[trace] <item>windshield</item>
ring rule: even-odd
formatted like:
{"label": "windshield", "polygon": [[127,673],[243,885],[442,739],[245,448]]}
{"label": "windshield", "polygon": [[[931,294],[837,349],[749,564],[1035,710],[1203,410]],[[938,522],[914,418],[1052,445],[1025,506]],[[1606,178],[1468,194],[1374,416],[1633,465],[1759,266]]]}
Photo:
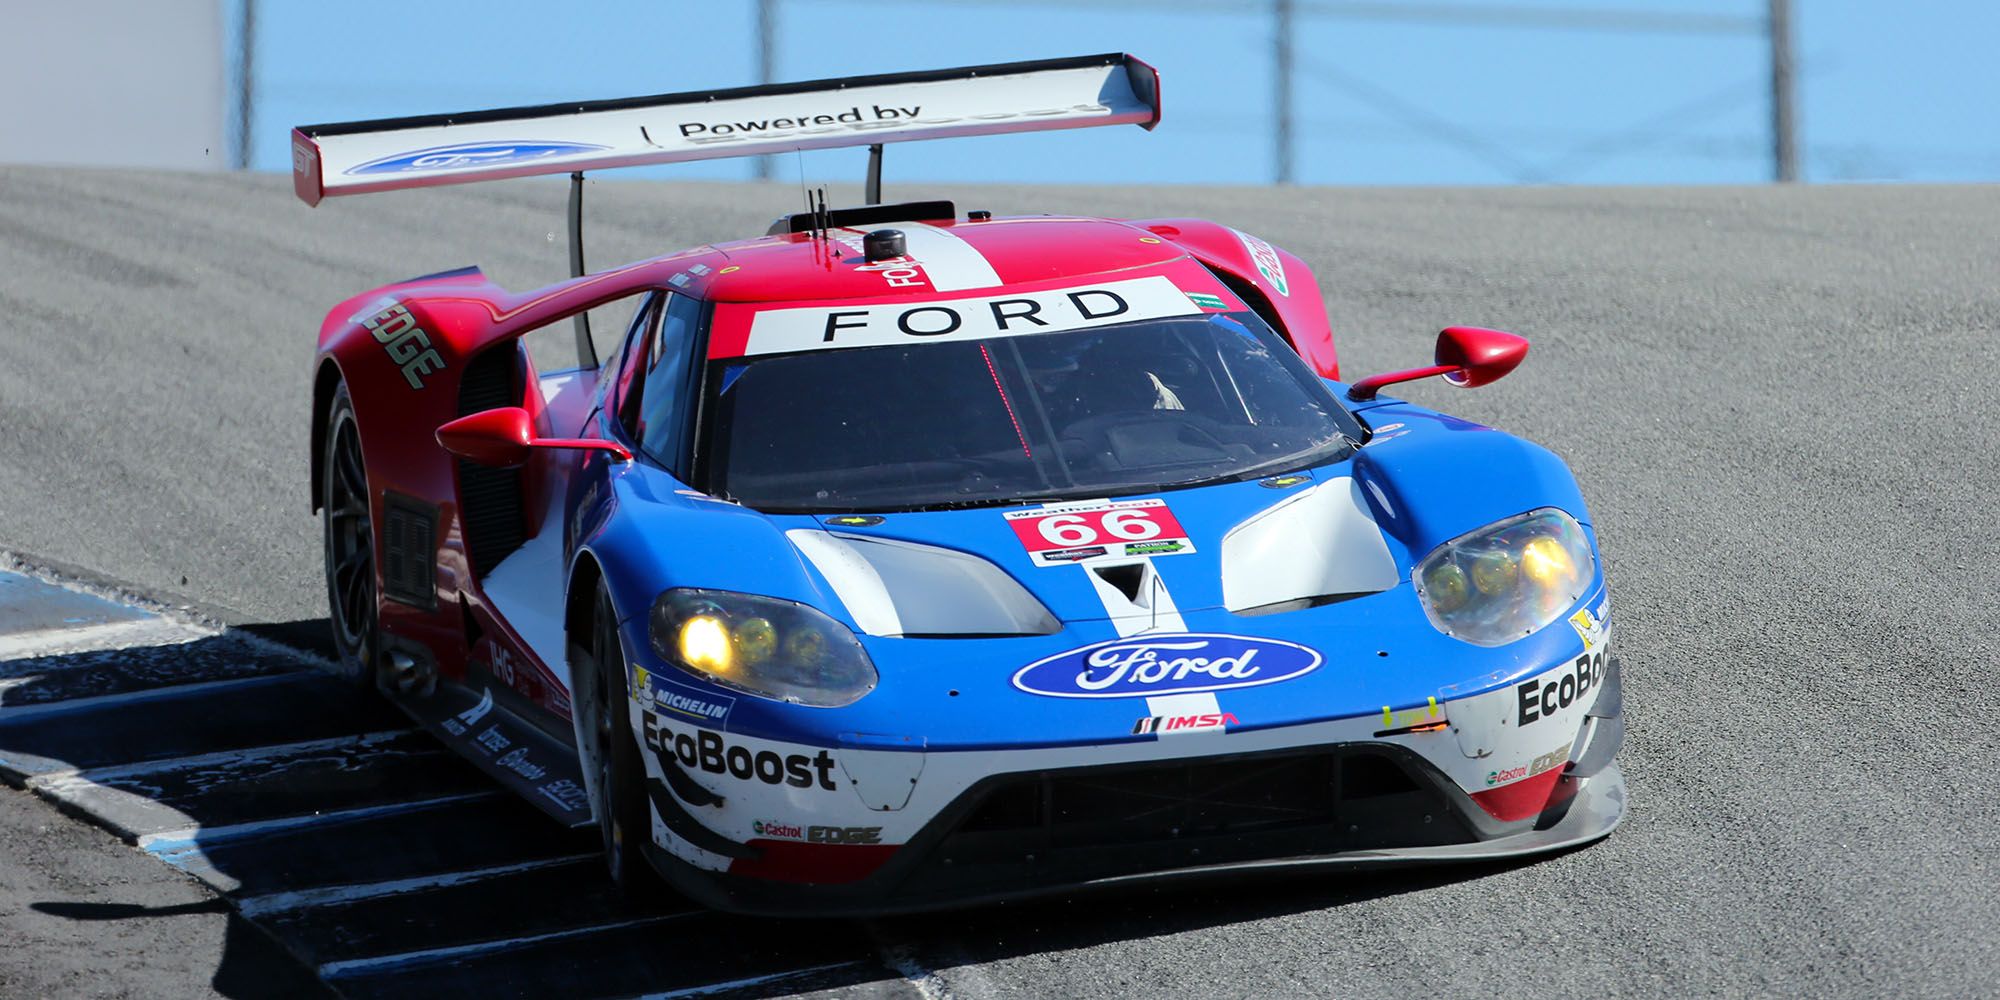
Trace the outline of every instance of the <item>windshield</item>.
{"label": "windshield", "polygon": [[710,368],[707,431],[708,491],[759,510],[793,512],[917,509],[1121,494],[1285,472],[1342,456],[1362,431],[1288,345],[1252,313],[1189,316],[1027,336],[832,350],[718,361]]}

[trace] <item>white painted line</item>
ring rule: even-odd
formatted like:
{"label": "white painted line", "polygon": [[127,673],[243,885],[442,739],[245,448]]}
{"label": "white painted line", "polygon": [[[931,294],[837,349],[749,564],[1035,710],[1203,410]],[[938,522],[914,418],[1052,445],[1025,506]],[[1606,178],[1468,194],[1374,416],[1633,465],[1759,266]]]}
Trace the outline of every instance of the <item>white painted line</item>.
{"label": "white painted line", "polygon": [[691,911],[679,913],[598,924],[514,938],[480,942],[360,959],[345,960],[322,964],[317,971],[323,980],[418,964],[425,964],[459,957],[502,951],[540,942],[577,937],[630,927],[649,925],[695,915],[706,911]]}
{"label": "white painted line", "polygon": [[420,730],[410,728],[263,746],[74,771],[58,772],[36,776],[28,781],[31,787],[61,784],[75,779],[95,784],[174,771],[241,763],[249,763],[318,753],[329,750],[367,747],[392,741]]}
{"label": "white painted line", "polygon": [[0,636],[0,661],[144,646],[177,645],[218,634],[214,631],[155,617],[143,619],[96,624],[74,628],[54,629]]}
{"label": "white painted line", "polygon": [[473,883],[507,875],[576,863],[593,859],[595,854],[578,854],[549,859],[432,875],[376,882],[268,894],[236,900],[236,907],[243,916],[252,917],[313,907],[341,905],[364,900],[397,896],[437,888]]}
{"label": "white painted line", "polygon": [[925,1000],[951,1000],[951,994],[940,977],[917,959],[914,946],[907,943],[891,941],[877,922],[869,921],[864,924],[867,934],[874,942],[885,964],[899,975]]}
{"label": "white painted line", "polygon": [[702,986],[643,995],[636,1000],[677,1000],[681,998],[702,996],[724,991],[772,983],[851,967],[867,965],[866,961],[856,960],[835,963],[709,984]]}
{"label": "white painted line", "polygon": [[147,835],[139,839],[137,847],[157,856],[180,855],[207,847],[322,824],[340,823],[358,819],[417,811],[433,807],[494,797],[502,793],[498,788],[412,801],[238,824],[224,827],[203,827],[199,825]]}
{"label": "white painted line", "polygon": [[47,715],[62,715],[125,703],[137,703],[194,693],[204,693],[283,682],[292,682],[318,675],[300,672],[275,674],[164,686],[91,697],[12,707],[0,707],[0,724]]}

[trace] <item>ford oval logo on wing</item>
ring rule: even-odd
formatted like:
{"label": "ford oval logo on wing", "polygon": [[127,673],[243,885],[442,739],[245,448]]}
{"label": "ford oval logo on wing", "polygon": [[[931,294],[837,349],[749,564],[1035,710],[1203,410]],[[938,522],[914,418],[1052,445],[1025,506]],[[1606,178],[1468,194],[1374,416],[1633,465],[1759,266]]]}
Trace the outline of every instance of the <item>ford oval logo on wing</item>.
{"label": "ford oval logo on wing", "polygon": [[1064,698],[1116,698],[1213,691],[1277,683],[1310,673],[1324,661],[1319,653],[1309,648],[1281,640],[1220,634],[1147,634],[1103,642],[1048,657],[1020,669],[1013,677],[1013,686],[1027,693]]}
{"label": "ford oval logo on wing", "polygon": [[373,174],[504,165],[608,149],[603,145],[549,141],[530,142],[494,142],[466,143],[403,153],[370,161],[347,169],[346,174]]}

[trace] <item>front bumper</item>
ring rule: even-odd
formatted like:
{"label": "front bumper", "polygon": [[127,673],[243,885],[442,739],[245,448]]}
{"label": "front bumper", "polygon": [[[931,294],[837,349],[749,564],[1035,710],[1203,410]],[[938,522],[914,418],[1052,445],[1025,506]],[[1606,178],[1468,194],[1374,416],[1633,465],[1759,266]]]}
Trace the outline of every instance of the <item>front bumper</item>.
{"label": "front bumper", "polygon": [[[924,910],[1138,882],[1303,869],[1355,869],[1476,862],[1541,854],[1582,845],[1609,834],[1624,816],[1626,789],[1613,757],[1624,736],[1615,665],[1605,692],[1582,722],[1570,762],[1550,778],[1544,807],[1526,817],[1503,822],[1420,753],[1392,741],[1366,740],[995,774],[972,783],[899,845],[774,844],[724,846],[740,861],[721,870],[695,865],[658,846],[646,844],[651,861],[677,890],[714,909],[774,916],[860,915]],[[665,831],[691,829],[712,848],[715,839],[661,782],[653,797]],[[842,881],[822,880],[814,865],[861,862],[866,873]]]}

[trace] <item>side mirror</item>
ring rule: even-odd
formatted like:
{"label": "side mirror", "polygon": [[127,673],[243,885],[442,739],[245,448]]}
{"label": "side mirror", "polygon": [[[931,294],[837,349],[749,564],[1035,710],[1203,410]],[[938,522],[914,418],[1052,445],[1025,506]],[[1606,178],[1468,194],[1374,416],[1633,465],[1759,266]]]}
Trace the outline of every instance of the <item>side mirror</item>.
{"label": "side mirror", "polygon": [[440,445],[452,454],[481,465],[505,468],[525,465],[534,448],[564,448],[607,451],[622,461],[629,461],[631,457],[628,450],[614,442],[600,439],[568,439],[534,438],[531,418],[521,407],[503,407],[479,412],[448,422],[437,429],[435,436]]}
{"label": "side mirror", "polygon": [[1497,380],[1516,368],[1526,356],[1529,341],[1510,333],[1486,328],[1454,326],[1446,328],[1439,333],[1434,356],[1437,364],[1428,367],[1375,375],[1353,383],[1348,390],[1349,399],[1358,401],[1373,399],[1380,388],[1388,385],[1441,375],[1451,384],[1466,388],[1484,385]]}

